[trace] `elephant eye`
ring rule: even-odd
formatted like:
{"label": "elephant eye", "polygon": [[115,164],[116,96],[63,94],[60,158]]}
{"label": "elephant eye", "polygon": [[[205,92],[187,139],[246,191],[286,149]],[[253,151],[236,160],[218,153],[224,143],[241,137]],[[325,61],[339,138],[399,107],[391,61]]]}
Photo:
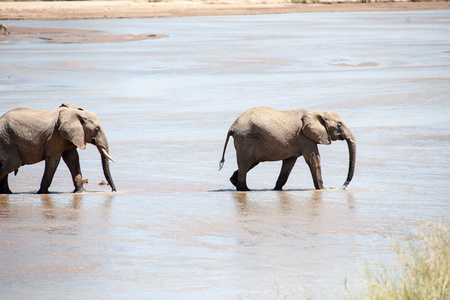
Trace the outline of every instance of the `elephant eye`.
{"label": "elephant eye", "polygon": [[341,128],[342,124],[341,122],[338,122],[337,125],[338,128]]}
{"label": "elephant eye", "polygon": [[95,133],[98,133],[100,130],[99,126],[98,128],[97,126],[94,130]]}

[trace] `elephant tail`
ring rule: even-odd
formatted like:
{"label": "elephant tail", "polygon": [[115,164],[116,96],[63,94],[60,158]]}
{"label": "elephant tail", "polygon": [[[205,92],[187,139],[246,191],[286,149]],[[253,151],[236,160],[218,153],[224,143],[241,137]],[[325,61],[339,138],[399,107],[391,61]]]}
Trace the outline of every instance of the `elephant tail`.
{"label": "elephant tail", "polygon": [[225,161],[225,154],[227,146],[230,136],[232,136],[233,133],[231,129],[228,132],[225,143],[223,153],[222,158],[219,164],[219,172],[222,169]]}

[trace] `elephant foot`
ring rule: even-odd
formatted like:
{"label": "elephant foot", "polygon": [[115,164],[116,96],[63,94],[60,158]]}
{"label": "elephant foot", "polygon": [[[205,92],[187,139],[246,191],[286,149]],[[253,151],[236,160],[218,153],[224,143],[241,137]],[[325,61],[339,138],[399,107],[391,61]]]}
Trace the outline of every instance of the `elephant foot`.
{"label": "elephant foot", "polygon": [[[12,194],[12,192],[9,188],[8,179],[7,175],[1,180],[0,181],[0,194]],[[1,161],[0,163],[0,169],[1,167]]]}
{"label": "elephant foot", "polygon": [[0,194],[12,194],[12,191],[8,188],[4,189],[0,189]]}
{"label": "elephant foot", "polygon": [[235,186],[237,186],[238,172],[239,171],[235,171],[231,177],[230,178],[230,182]]}
{"label": "elephant foot", "polygon": [[252,191],[247,187],[246,183],[240,184],[238,183],[236,186],[237,191]]}
{"label": "elephant foot", "polygon": [[81,193],[86,192],[86,189],[82,188],[78,188],[74,190],[73,193]]}
{"label": "elephant foot", "polygon": [[251,191],[248,187],[246,188],[237,188],[237,191]]}

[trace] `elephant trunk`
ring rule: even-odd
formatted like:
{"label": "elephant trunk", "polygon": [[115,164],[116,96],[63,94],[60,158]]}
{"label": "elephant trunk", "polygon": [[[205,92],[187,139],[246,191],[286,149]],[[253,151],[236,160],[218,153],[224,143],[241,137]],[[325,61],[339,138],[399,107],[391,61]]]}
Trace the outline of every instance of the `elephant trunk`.
{"label": "elephant trunk", "polygon": [[100,146],[97,146],[98,149],[101,155],[102,165],[103,171],[105,178],[110,186],[111,186],[112,191],[115,192],[116,190],[116,188],[110,172],[109,161],[110,160],[115,161],[109,156],[108,151],[108,150]]}
{"label": "elephant trunk", "polygon": [[353,137],[346,139],[349,151],[349,165],[347,178],[344,184],[343,183],[343,187],[345,190],[350,183],[353,177],[355,168],[356,154],[356,143]]}

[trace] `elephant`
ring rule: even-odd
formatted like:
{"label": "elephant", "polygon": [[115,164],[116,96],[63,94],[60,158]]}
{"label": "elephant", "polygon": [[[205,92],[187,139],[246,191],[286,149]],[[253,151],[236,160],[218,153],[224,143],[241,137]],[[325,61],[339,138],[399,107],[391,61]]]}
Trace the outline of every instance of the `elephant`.
{"label": "elephant", "polygon": [[249,191],[246,181],[247,173],[261,162],[282,160],[282,168],[276,183],[274,190],[282,190],[298,157],[303,156],[310,169],[314,185],[317,190],[324,189],[321,171],[320,155],[318,149],[318,144],[328,145],[337,140],[346,140],[349,151],[349,165],[347,178],[343,186],[344,190],[348,186],[353,177],[355,168],[356,150],[356,144],[353,134],[338,114],[334,111],[318,111],[306,109],[299,109],[282,111],[267,107],[254,107],[241,114],[230,127],[226,139],[221,160],[219,164],[219,171],[223,167],[225,160],[225,154],[230,135],[234,140],[238,168],[229,180],[236,187],[237,191]]}
{"label": "elephant", "polygon": [[7,25],[1,24],[0,25],[0,32],[3,31],[5,36],[8,35],[10,35],[10,32],[6,26]]}
{"label": "elephant", "polygon": [[38,192],[40,194],[48,194],[50,185],[62,157],[69,169],[75,189],[73,193],[84,192],[83,181],[77,148],[85,150],[87,142],[95,145],[100,153],[104,175],[113,192],[117,190],[110,173],[109,160],[114,161],[109,154],[109,147],[107,139],[99,119],[93,112],[89,112],[70,104],[62,104],[59,108],[46,110],[37,110],[26,108],[16,108],[9,111],[0,117],[0,194],[12,194],[7,181],[10,172],[17,174],[19,167],[45,161],[45,169]]}

